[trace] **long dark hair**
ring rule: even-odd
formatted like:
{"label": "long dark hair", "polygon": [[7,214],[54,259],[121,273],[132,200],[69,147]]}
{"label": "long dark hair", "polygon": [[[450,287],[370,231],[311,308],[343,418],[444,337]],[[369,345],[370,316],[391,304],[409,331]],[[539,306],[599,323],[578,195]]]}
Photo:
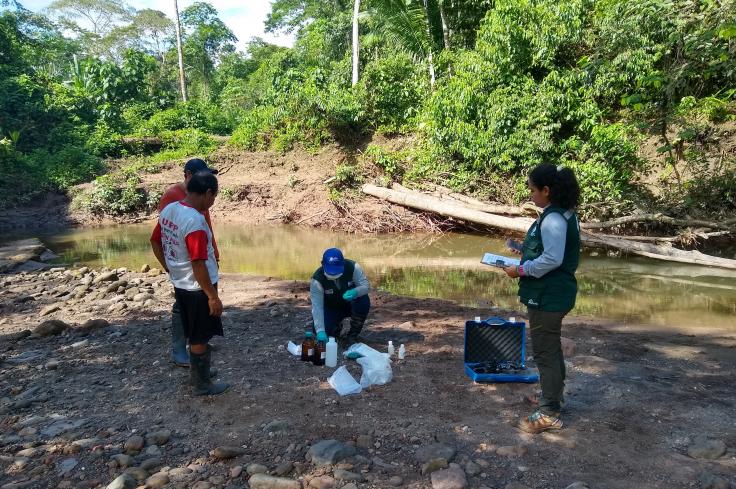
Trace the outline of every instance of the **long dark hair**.
{"label": "long dark hair", "polygon": [[573,209],[579,204],[580,194],[580,188],[574,172],[570,169],[565,167],[558,167],[552,164],[545,163],[539,165],[530,172],[529,177],[530,182],[540,190],[546,186],[550,189],[549,197],[550,201],[553,205],[567,209]]}

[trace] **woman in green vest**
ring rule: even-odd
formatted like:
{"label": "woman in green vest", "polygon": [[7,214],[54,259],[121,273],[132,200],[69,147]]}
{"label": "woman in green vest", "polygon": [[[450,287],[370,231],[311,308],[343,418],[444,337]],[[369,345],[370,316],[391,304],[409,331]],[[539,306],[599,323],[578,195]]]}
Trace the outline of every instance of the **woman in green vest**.
{"label": "woman in green vest", "polygon": [[563,428],[560,413],[562,407],[565,373],[565,364],[561,347],[561,321],[574,306],[577,292],[575,273],[579,263],[580,247],[579,223],[575,211],[579,201],[580,191],[577,180],[572,170],[550,164],[541,164],[530,172],[528,183],[532,201],[544,211],[531,226],[522,245],[520,265],[505,268],[507,276],[519,279],[519,291],[520,301],[527,306],[534,356],[539,372],[542,392],[537,410],[520,422],[519,427],[526,432],[535,433]]}

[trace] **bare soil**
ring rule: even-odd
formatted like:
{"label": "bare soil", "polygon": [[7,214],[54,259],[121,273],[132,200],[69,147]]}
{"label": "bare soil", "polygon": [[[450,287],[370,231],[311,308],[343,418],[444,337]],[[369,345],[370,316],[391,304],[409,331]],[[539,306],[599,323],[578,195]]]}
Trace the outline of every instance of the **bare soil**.
{"label": "bare soil", "polygon": [[[365,342],[383,351],[388,340],[407,346],[407,359],[393,362],[393,381],[349,397],[339,397],[326,382],[333,369],[303,363],[284,350],[288,340],[298,342],[311,319],[307,283],[239,275],[222,276],[225,337],[216,339],[215,365],[232,388],[220,397],[198,399],[189,395],[187,371],[168,363],[171,290],[165,276],[119,271],[117,278],[128,283],[109,293],[101,292],[110,282],[77,289],[86,277],[97,277],[101,272],[41,272],[0,276],[0,342],[3,358],[0,371],[0,487],[103,487],[125,470],[111,461],[130,437],[168,429],[171,439],[156,449],[148,445],[134,458],[133,466],[154,466],[136,475],[167,474],[168,487],[249,487],[246,472],[233,478],[231,470],[256,462],[271,470],[289,460],[295,468],[284,476],[316,487],[332,478],[334,467],[319,468],[304,461],[309,446],[326,438],[357,445],[358,454],[340,465],[365,477],[358,488],[390,488],[389,478],[399,476],[407,488],[432,487],[430,475],[423,475],[414,454],[422,447],[439,442],[458,450],[453,460],[463,468],[470,488],[565,488],[577,481],[588,485],[573,486],[610,489],[724,487],[736,478],[736,432],[733,421],[736,332],[710,331],[696,335],[569,318],[564,326],[568,373],[563,430],[553,434],[527,435],[513,425],[534,407],[525,399],[536,392],[537,384],[475,384],[463,373],[463,334],[465,321],[476,316],[523,316],[523,312],[465,308],[446,301],[413,299],[381,293],[372,294],[372,311],[365,332]],[[725,443],[727,451],[711,460],[688,456],[688,449],[700,443],[703,436]],[[21,334],[52,317],[71,325],[62,334],[38,338]],[[243,454],[225,461],[210,454],[220,446],[240,447]],[[85,333],[78,325],[93,318],[105,318],[111,325]],[[146,305],[124,298],[125,287],[147,291]],[[50,429],[60,415],[67,423],[59,434]],[[54,303],[59,308],[41,317],[41,310]],[[350,371],[359,379],[360,367],[348,361]]]}

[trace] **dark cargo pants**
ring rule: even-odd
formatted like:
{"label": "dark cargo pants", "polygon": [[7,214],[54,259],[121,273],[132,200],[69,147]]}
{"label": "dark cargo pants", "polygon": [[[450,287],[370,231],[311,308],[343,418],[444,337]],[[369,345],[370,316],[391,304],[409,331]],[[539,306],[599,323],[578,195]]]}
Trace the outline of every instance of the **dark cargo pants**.
{"label": "dark cargo pants", "polygon": [[539,371],[542,394],[539,400],[539,410],[545,414],[559,417],[563,400],[564,383],[566,371],[561,345],[561,330],[562,320],[569,311],[561,312],[551,312],[528,308],[528,312],[534,359]]}

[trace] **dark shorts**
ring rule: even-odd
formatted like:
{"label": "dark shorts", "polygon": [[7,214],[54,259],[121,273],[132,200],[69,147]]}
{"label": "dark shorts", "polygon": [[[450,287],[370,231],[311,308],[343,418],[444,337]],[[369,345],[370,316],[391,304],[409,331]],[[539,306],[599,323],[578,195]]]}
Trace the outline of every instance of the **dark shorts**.
{"label": "dark shorts", "polygon": [[206,295],[202,290],[194,291],[189,291],[182,289],[174,288],[176,301],[179,306],[184,332],[190,344],[206,344],[214,336],[223,336],[223,331],[221,318],[212,316],[209,313],[208,299]]}

